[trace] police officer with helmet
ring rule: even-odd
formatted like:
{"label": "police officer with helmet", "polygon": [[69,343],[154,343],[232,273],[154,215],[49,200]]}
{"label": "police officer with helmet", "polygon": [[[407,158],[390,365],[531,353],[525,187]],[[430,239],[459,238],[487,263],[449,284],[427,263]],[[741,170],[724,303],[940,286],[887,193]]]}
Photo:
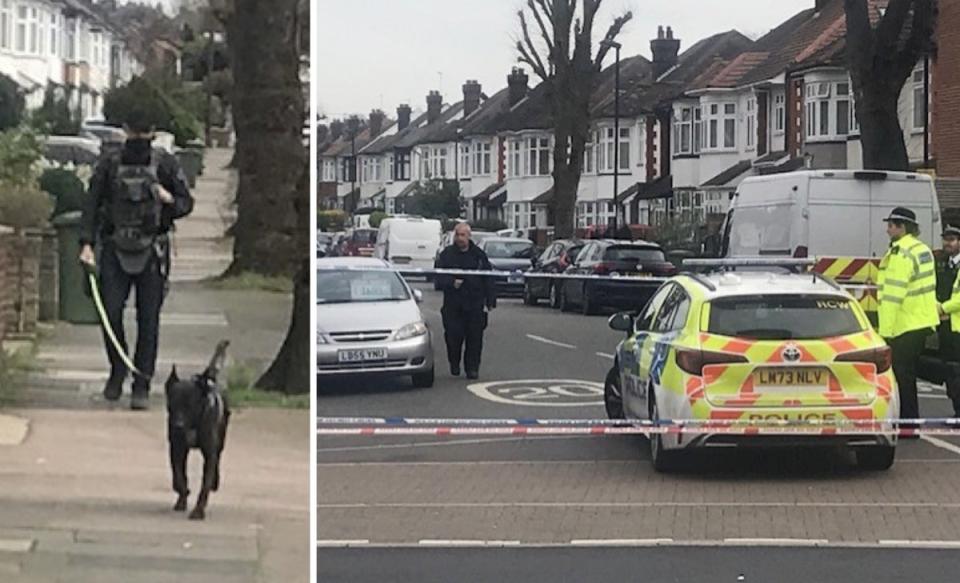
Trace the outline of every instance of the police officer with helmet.
{"label": "police officer with helmet", "polygon": [[909,209],[897,206],[885,220],[891,242],[890,247],[880,264],[878,277],[879,297],[879,333],[892,348],[893,369],[899,389],[901,419],[915,419],[919,417],[917,389],[917,371],[926,338],[939,324],[934,258],[928,246],[918,239],[919,227],[915,213]]}
{"label": "police officer with helmet", "polygon": [[946,381],[947,394],[953,405],[954,417],[960,417],[960,368],[960,317],[960,228],[948,225],[942,234],[944,257],[938,266],[937,277],[937,297],[941,318],[938,333],[940,356],[944,363],[948,363]]}
{"label": "police officer with helmet", "polygon": [[[132,383],[131,410],[148,409],[150,384],[157,355],[160,311],[166,292],[170,261],[169,231],[173,228],[174,221],[189,214],[194,206],[186,178],[175,157],[153,151],[154,130],[148,111],[133,109],[123,122],[127,137],[121,150],[104,155],[98,163],[90,182],[89,193],[83,211],[80,240],[80,262],[98,270],[100,290],[108,323],[126,354],[127,347],[123,326],[123,311],[132,287],[136,289],[137,342],[133,362],[136,369]],[[129,371],[104,327],[104,336],[111,371],[103,393],[107,401],[119,401]]]}

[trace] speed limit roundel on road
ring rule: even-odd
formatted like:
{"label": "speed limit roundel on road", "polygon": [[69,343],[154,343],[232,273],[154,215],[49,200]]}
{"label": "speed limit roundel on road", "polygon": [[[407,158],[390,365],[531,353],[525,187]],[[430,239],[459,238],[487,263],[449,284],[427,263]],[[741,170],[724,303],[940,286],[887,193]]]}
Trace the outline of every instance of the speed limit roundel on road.
{"label": "speed limit roundel on road", "polygon": [[535,379],[526,380],[500,381],[470,384],[467,389],[476,396],[489,401],[520,406],[570,407],[603,404],[603,384],[594,382],[581,380],[559,379]]}

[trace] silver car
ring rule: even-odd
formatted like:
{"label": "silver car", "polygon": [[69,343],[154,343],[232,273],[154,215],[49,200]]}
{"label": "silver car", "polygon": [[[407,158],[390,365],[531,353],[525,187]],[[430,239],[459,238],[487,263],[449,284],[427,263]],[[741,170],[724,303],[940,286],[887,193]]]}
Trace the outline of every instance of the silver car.
{"label": "silver car", "polygon": [[318,382],[325,377],[355,375],[411,376],[414,385],[419,388],[430,388],[434,382],[434,361],[430,330],[418,306],[422,298],[421,292],[411,288],[398,272],[392,270],[390,264],[380,259],[360,257],[319,258],[317,265]]}

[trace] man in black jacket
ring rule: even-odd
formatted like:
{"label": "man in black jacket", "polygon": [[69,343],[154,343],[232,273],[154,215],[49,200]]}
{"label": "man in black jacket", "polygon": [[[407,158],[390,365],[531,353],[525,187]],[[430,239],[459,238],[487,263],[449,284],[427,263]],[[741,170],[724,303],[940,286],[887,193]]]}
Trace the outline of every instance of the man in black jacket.
{"label": "man in black jacket", "polygon": [[[950,364],[945,368],[946,376],[945,383],[948,395],[953,405],[955,416],[960,417],[960,379],[957,375],[960,358],[960,334],[952,331],[951,326],[950,315],[943,314],[941,309],[941,321],[938,327],[938,336],[940,357],[942,361]],[[937,301],[939,305],[949,301],[954,293],[954,288],[960,268],[960,228],[952,226],[947,226],[942,233],[942,245],[943,253],[936,266],[937,286]]]}
{"label": "man in black jacket", "polygon": [[[125,352],[127,348],[123,327],[123,311],[132,287],[136,289],[136,318],[138,331],[134,362],[137,372],[133,379],[131,408],[137,410],[148,409],[150,383],[157,355],[160,312],[166,290],[170,258],[168,233],[176,220],[192,212],[193,202],[185,176],[174,156],[156,153],[153,148],[154,129],[146,112],[133,110],[125,121],[126,141],[120,151],[103,155],[94,172],[83,212],[80,239],[80,261],[98,269],[101,294],[108,322]],[[104,336],[111,372],[103,392],[106,400],[115,401],[120,398],[124,381],[129,371],[104,329]]]}
{"label": "man in black jacket", "polygon": [[[482,349],[483,332],[487,324],[487,311],[496,308],[496,296],[493,278],[489,276],[470,276],[441,274],[436,276],[437,287],[444,292],[443,306],[441,311],[451,375],[460,375],[461,355],[468,379],[478,378]],[[454,243],[442,251],[437,262],[438,269],[479,270],[493,270],[485,253],[471,241],[471,227],[466,223],[459,223],[454,230]]]}

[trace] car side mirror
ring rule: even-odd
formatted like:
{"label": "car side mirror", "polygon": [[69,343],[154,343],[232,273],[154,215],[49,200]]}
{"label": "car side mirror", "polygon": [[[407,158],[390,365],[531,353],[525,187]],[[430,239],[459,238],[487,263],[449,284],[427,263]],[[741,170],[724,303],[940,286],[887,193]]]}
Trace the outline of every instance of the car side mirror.
{"label": "car side mirror", "polygon": [[632,331],[634,324],[634,318],[629,312],[619,312],[608,318],[608,326],[613,330],[628,333]]}
{"label": "car side mirror", "polygon": [[413,292],[413,297],[416,303],[422,303],[424,298],[423,296],[423,292],[422,291],[418,289],[414,289]]}

